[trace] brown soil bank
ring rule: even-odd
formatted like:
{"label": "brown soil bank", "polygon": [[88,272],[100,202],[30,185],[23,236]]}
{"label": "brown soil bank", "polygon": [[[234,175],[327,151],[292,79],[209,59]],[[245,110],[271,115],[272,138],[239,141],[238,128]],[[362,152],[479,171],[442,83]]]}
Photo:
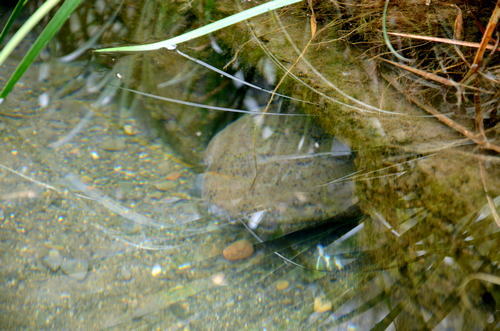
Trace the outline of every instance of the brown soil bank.
{"label": "brown soil bank", "polygon": [[[441,224],[453,224],[457,219],[476,211],[487,203],[486,190],[493,199],[500,193],[500,170],[497,150],[499,145],[497,120],[498,96],[498,55],[487,51],[476,72],[470,73],[478,48],[453,45],[447,43],[390,35],[390,42],[398,53],[412,61],[400,61],[389,51],[383,38],[382,26],[384,1],[364,1],[354,4],[331,1],[313,1],[311,8],[306,2],[222,31],[216,35],[233,49],[239,59],[256,66],[262,56],[270,56],[287,77],[284,81],[287,92],[318,105],[306,106],[308,112],[319,116],[322,126],[331,134],[345,138],[359,154],[357,161],[359,170],[371,171],[384,168],[359,179],[358,192],[367,212],[374,210],[382,214],[390,224],[397,225],[401,220],[396,208],[424,207]],[[472,3],[461,1],[451,2],[435,1],[429,2],[399,1],[389,6],[386,19],[388,31],[479,42],[495,6],[494,2],[480,1]],[[232,1],[222,1],[216,3],[221,17],[242,9]]]}

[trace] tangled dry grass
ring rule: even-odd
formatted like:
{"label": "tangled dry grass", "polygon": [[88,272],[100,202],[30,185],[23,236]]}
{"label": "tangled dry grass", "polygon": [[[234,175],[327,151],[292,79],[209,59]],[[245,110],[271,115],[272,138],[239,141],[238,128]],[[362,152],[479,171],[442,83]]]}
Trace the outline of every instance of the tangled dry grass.
{"label": "tangled dry grass", "polygon": [[363,48],[365,56],[376,60],[383,66],[398,72],[399,77],[395,80],[387,77],[390,84],[405,95],[407,99],[428,113],[474,142],[482,149],[500,153],[498,122],[498,112],[500,99],[499,78],[500,71],[498,51],[500,42],[497,25],[500,14],[500,2],[487,0],[475,1],[466,0],[450,1],[413,1],[409,0],[387,1],[333,1],[323,2],[310,0],[312,30],[316,31],[318,25],[324,25],[323,31],[332,31],[327,27],[335,27],[335,35],[331,40],[344,40],[351,44],[355,44]]}

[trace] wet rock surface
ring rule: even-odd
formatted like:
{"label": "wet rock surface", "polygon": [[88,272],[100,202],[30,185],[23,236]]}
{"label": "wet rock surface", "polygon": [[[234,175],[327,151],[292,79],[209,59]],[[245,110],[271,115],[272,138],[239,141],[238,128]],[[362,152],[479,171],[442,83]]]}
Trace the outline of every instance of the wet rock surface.
{"label": "wet rock surface", "polygon": [[242,239],[234,242],[224,248],[223,253],[224,258],[229,261],[236,261],[245,259],[251,256],[254,252],[254,248],[252,243],[246,239]]}
{"label": "wet rock surface", "polygon": [[57,249],[51,249],[46,256],[42,259],[42,263],[53,272],[57,271],[60,267],[63,261],[63,258]]}
{"label": "wet rock surface", "polygon": [[324,135],[314,125],[311,118],[303,117],[273,116],[245,116],[228,126],[213,138],[207,149],[205,159],[208,168],[203,178],[203,198],[212,203],[212,210],[217,213],[226,214],[233,218],[243,218],[251,229],[264,236],[290,232],[326,219],[339,213],[355,203],[356,199],[353,193],[354,185],[350,182],[339,179],[354,172],[351,150],[336,139]]}
{"label": "wet rock surface", "polygon": [[77,259],[67,258],[62,261],[61,268],[64,273],[70,277],[77,280],[84,280],[87,275],[89,269],[89,265],[87,261],[83,259]]}

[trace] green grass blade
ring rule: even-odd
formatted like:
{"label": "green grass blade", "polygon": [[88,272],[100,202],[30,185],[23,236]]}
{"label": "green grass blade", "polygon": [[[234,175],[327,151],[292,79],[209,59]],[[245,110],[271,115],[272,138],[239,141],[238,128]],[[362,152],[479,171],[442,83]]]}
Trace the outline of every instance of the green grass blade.
{"label": "green grass blade", "polygon": [[21,12],[28,0],[19,0],[10,16],[9,17],[4,27],[0,33],[0,45],[1,45],[7,34],[9,32],[12,25],[15,20],[20,14]]}
{"label": "green grass blade", "polygon": [[14,86],[27,69],[33,62],[40,52],[59,30],[73,12],[80,4],[83,0],[65,0],[65,1],[44,29],[22,60],[0,93],[0,101],[8,95]]}
{"label": "green grass blade", "polygon": [[387,22],[386,24],[387,17],[387,13],[389,2],[391,0],[385,0],[384,9],[383,8],[382,27],[384,40],[391,53],[399,59],[406,62],[413,62],[413,60],[407,58],[401,55],[395,50],[390,41],[387,31]]}
{"label": "green grass blade", "polygon": [[2,65],[5,60],[26,36],[39,22],[42,18],[46,16],[48,13],[60,0],[47,0],[44,4],[37,9],[14,35],[0,53],[0,65]]}
{"label": "green grass blade", "polygon": [[299,2],[304,0],[274,0],[246,10],[209,24],[170,39],[155,43],[149,44],[130,46],[108,48],[97,50],[95,52],[126,52],[143,51],[156,50],[161,48],[174,49],[178,44],[200,37],[221,29],[240,22],[273,10]]}

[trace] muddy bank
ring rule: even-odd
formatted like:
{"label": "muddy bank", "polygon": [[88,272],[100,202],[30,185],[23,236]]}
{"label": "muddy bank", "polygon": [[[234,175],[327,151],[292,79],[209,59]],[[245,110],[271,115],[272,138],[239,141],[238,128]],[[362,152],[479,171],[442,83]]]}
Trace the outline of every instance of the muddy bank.
{"label": "muddy bank", "polygon": [[[407,95],[411,93],[407,87],[401,86],[401,93],[388,84],[399,80],[398,73],[385,68],[377,61],[367,59],[361,54],[364,50],[340,41],[331,41],[336,32],[332,29],[311,40],[311,25],[307,17],[307,10],[303,6],[300,10],[296,7],[285,9],[277,14],[264,15],[217,33],[217,37],[235,52],[240,60],[256,66],[262,57],[271,56],[280,68],[280,76],[286,69],[290,71],[280,90],[318,105],[304,105],[307,111],[320,117],[319,123],[332,135],[339,136],[348,141],[353,149],[358,152],[357,169],[368,171],[389,167],[384,171],[378,171],[370,176],[379,178],[359,181],[357,186],[360,198],[368,213],[373,209],[381,212],[390,224],[397,225],[399,216],[394,214],[394,202],[407,195],[416,195],[419,199],[404,199],[405,208],[424,207],[437,219],[453,224],[456,219],[476,211],[487,202],[485,190],[493,197],[499,195],[500,177],[497,158],[493,155],[482,153],[475,144],[407,100]],[[218,3],[219,16],[225,16],[241,9],[229,1]],[[480,168],[484,166],[483,179],[486,185],[481,182]],[[323,22],[318,31],[328,23]]]}

